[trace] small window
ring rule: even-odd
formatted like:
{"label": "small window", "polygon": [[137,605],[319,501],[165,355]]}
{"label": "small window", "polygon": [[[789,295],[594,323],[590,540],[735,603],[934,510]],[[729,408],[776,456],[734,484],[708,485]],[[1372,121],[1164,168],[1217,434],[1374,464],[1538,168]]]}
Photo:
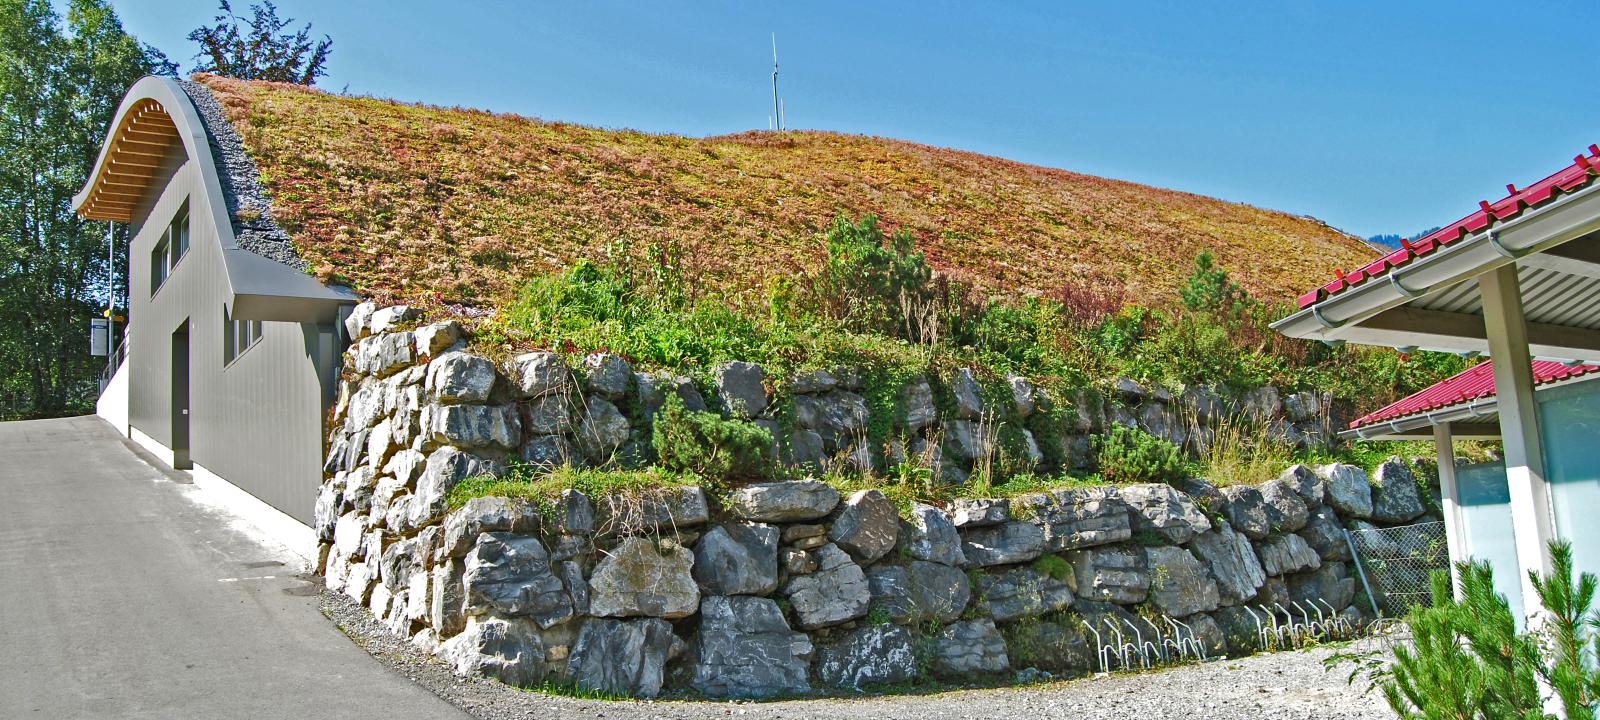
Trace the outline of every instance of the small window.
{"label": "small window", "polygon": [[242,354],[261,340],[263,335],[263,323],[259,321],[237,320],[231,319],[228,309],[223,307],[223,346],[224,364],[230,364]]}
{"label": "small window", "polygon": [[152,296],[162,286],[177,264],[187,253],[190,243],[190,232],[188,207],[186,202],[165,230],[153,249],[151,255],[151,292]]}

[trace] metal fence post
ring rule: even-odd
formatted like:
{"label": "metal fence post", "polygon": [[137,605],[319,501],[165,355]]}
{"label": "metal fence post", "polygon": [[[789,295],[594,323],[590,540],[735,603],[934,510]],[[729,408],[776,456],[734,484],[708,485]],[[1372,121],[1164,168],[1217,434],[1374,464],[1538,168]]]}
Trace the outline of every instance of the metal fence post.
{"label": "metal fence post", "polygon": [[1345,529],[1343,533],[1348,546],[1363,588],[1368,596],[1370,604],[1377,618],[1383,618],[1383,610],[1377,601],[1369,583],[1358,551],[1349,530]]}

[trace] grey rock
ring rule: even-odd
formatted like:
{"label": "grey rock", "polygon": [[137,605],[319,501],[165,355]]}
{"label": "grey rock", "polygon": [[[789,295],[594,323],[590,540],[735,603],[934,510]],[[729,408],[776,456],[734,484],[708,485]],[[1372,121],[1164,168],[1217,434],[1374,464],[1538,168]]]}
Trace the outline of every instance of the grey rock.
{"label": "grey rock", "polygon": [[569,391],[571,384],[571,373],[564,360],[558,353],[542,351],[529,353],[517,356],[510,363],[509,373],[519,397],[532,398]]}
{"label": "grey rock", "polygon": [[1138,427],[1151,435],[1168,441],[1180,447],[1184,445],[1186,438],[1175,410],[1170,406],[1156,402],[1149,402],[1141,406],[1136,415]]}
{"label": "grey rock", "polygon": [[[362,382],[349,399],[345,417],[345,429],[347,433],[352,433],[375,425],[382,415],[385,406],[387,387],[384,383],[369,379]],[[354,443],[358,445],[364,445],[364,439]]]}
{"label": "grey rock", "polygon": [[573,431],[573,407],[569,397],[564,394],[551,394],[537,397],[520,405],[523,428],[531,435],[547,435],[567,433]]}
{"label": "grey rock", "polygon": [[703,489],[697,486],[682,486],[661,488],[646,492],[635,501],[609,496],[598,498],[605,528],[616,534],[634,534],[667,528],[679,530],[704,524],[709,520],[709,509]]}
{"label": "grey rock", "polygon": [[838,387],[838,380],[832,373],[821,369],[797,374],[790,382],[790,391],[796,394],[819,394],[828,392]]}
{"label": "grey rock", "polygon": [[840,390],[816,397],[807,403],[796,401],[797,412],[802,405],[810,405],[815,416],[807,426],[819,434],[826,449],[835,452],[843,451],[865,439],[868,417],[868,410],[865,399],[859,394]]}
{"label": "grey rock", "polygon": [[822,683],[835,687],[860,688],[872,685],[907,681],[916,676],[916,659],[914,655],[911,634],[906,628],[889,625],[871,625],[853,630],[839,639],[820,648],[817,661],[817,676]]}
{"label": "grey rock", "polygon": [[[1211,615],[1224,639],[1225,646],[1224,651],[1235,657],[1245,655],[1262,650],[1261,639],[1258,630],[1261,617],[1260,612],[1244,607],[1223,607]],[[1208,646],[1207,650],[1213,649]]]}
{"label": "grey rock", "polygon": [[913,433],[935,423],[938,418],[932,388],[926,377],[919,376],[909,381],[899,392],[900,423],[905,429]]}
{"label": "grey rock", "polygon": [[1079,435],[1102,431],[1105,426],[1105,398],[1099,391],[1089,388],[1082,388],[1071,394],[1070,403],[1072,430]]}
{"label": "grey rock", "polygon": [[1031,416],[1036,409],[1037,401],[1035,388],[1026,378],[1019,376],[1011,376],[1006,379],[1011,392],[1012,402],[1012,413],[1021,419]]}
{"label": "grey rock", "polygon": [[899,515],[896,505],[875,488],[855,492],[841,504],[828,534],[829,539],[861,564],[871,564],[890,552],[895,547],[899,530]]}
{"label": "grey rock", "polygon": [[1044,460],[1044,455],[1031,431],[1022,428],[1018,432],[1022,443],[1023,459],[1027,468],[1037,468]]}
{"label": "grey rock", "polygon": [[397,332],[374,336],[362,341],[357,350],[364,358],[358,361],[358,369],[378,377],[388,377],[415,364],[417,360],[413,336],[411,332]]}
{"label": "grey rock", "polygon": [[1258,488],[1263,499],[1263,506],[1269,526],[1276,532],[1292,533],[1304,527],[1309,517],[1306,505],[1294,488],[1286,480],[1278,479],[1261,484]]}
{"label": "grey rock", "polygon": [[658,695],[663,685],[664,669],[675,639],[670,623],[659,619],[624,620],[593,618],[584,622],[567,662],[567,670],[577,687],[610,694],[652,699]]}
{"label": "grey rock", "polygon": [[446,556],[456,558],[465,556],[473,547],[482,532],[509,532],[523,535],[538,534],[541,523],[541,516],[537,508],[527,500],[517,498],[495,497],[480,497],[469,500],[460,508],[452,512],[444,520],[444,552]]}
{"label": "grey rock", "polygon": [[1319,397],[1314,393],[1306,391],[1291,394],[1283,398],[1283,411],[1286,418],[1291,422],[1299,423],[1314,419],[1321,413],[1322,407]]}
{"label": "grey rock", "polygon": [[1031,561],[1045,551],[1044,531],[1038,526],[1027,522],[1013,521],[999,525],[966,529],[961,532],[963,553],[969,563],[979,566],[1003,565]]}
{"label": "grey rock", "polygon": [[488,401],[498,373],[493,363],[486,358],[458,351],[443,353],[429,363],[425,387],[434,399],[442,403],[483,403]]}
{"label": "grey rock", "polygon": [[369,301],[360,303],[353,308],[351,314],[344,319],[344,324],[347,337],[353,341],[363,338],[371,334],[370,327],[371,319],[377,308],[375,303]]}
{"label": "grey rock", "polygon": [[419,327],[412,333],[415,354],[419,359],[436,357],[453,347],[463,336],[462,328],[456,321],[452,320]]}
{"label": "grey rock", "polygon": [[950,508],[953,522],[957,528],[986,526],[999,524],[1010,520],[1010,499],[973,499],[959,498],[951,501]]}
{"label": "grey rock", "polygon": [[632,388],[634,374],[630,365],[621,357],[611,353],[593,353],[586,356],[581,364],[586,383],[590,392],[614,401],[627,395]]}
{"label": "grey rock", "polygon": [[1318,568],[1321,563],[1319,556],[1299,535],[1290,534],[1271,538],[1257,543],[1257,551],[1264,569],[1268,576],[1279,576]]}
{"label": "grey rock", "polygon": [[1220,491],[1224,499],[1221,510],[1225,518],[1234,529],[1252,539],[1258,540],[1266,538],[1271,533],[1271,525],[1267,516],[1264,497],[1258,487],[1240,486],[1223,487]]}
{"label": "grey rock", "polygon": [[1315,508],[1324,502],[1326,495],[1326,482],[1310,468],[1302,464],[1295,464],[1284,471],[1280,476],[1280,480],[1289,484],[1307,505],[1308,509]]}
{"label": "grey rock", "polygon": [[692,574],[705,595],[767,595],[776,589],[778,582],[778,554],[779,530],[772,525],[733,523],[714,528],[701,537],[695,548]]}
{"label": "grey rock", "polygon": [[582,460],[578,450],[564,435],[541,435],[529,438],[518,451],[518,456],[532,467],[538,469],[549,469],[569,465],[582,465]]}
{"label": "grey rock", "polygon": [[538,628],[531,622],[516,619],[486,618],[471,623],[466,631],[441,644],[437,652],[457,673],[464,676],[481,675],[495,678],[509,685],[528,688],[544,679],[543,665],[545,650]]}
{"label": "grey rock", "polygon": [[1397,559],[1407,554],[1401,544],[1375,525],[1361,520],[1352,520],[1349,524],[1349,530],[1356,547],[1363,553],[1363,557],[1370,556],[1380,559]]}
{"label": "grey rock", "polygon": [[1372,516],[1373,510],[1372,491],[1365,472],[1359,467],[1343,464],[1331,464],[1315,468],[1316,474],[1323,478],[1326,484],[1326,502],[1342,515],[1357,518],[1368,518]]}
{"label": "grey rock", "polygon": [[975,420],[981,416],[983,409],[981,397],[981,389],[972,368],[958,368],[952,375],[949,381],[949,388],[955,404],[954,410],[957,418],[965,420]]}
{"label": "grey rock", "polygon": [[1241,412],[1248,418],[1258,423],[1264,423],[1279,418],[1283,411],[1283,405],[1278,390],[1271,386],[1264,386],[1245,391],[1241,394],[1239,399]]}
{"label": "grey rock", "polygon": [[1340,609],[1346,607],[1353,601],[1356,591],[1356,580],[1348,575],[1345,562],[1329,562],[1312,572],[1294,575],[1287,577],[1289,599],[1308,607],[1320,609],[1330,613],[1337,612],[1328,608]]}
{"label": "grey rock", "polygon": [[1130,378],[1122,377],[1115,379],[1112,386],[1113,392],[1124,402],[1130,405],[1137,405],[1149,398],[1149,392],[1144,386]]}
{"label": "grey rock", "polygon": [[1126,545],[1104,546],[1072,551],[1065,556],[1073,567],[1076,582],[1075,587],[1078,597],[1093,601],[1105,601],[1124,604],[1144,602],[1148,595],[1152,579],[1145,552],[1142,548]]}
{"label": "grey rock", "polygon": [[763,522],[791,522],[812,520],[823,517],[830,513],[839,502],[840,496],[835,488],[814,479],[749,485],[735,489],[728,498],[728,511],[741,519]]}
{"label": "grey rock", "polygon": [[789,600],[801,627],[810,630],[840,624],[866,615],[870,607],[871,598],[870,589],[863,571],[844,551],[831,544],[825,544],[813,552],[819,566],[813,573],[793,578],[784,586],[783,593]]}
{"label": "grey rock", "polygon": [[1419,496],[1414,474],[1408,465],[1398,457],[1390,457],[1374,471],[1372,487],[1373,506],[1372,519],[1378,522],[1391,524],[1407,522],[1423,514],[1425,509]]}
{"label": "grey rock", "polygon": [[585,398],[585,412],[577,434],[580,448],[592,460],[603,463],[611,459],[628,439],[631,428],[626,418],[613,403],[595,394]]}
{"label": "grey rock", "polygon": [[822,436],[818,433],[812,430],[797,428],[789,437],[787,460],[788,464],[793,467],[804,467],[814,469],[820,468],[827,458]]}
{"label": "grey rock", "polygon": [[807,574],[816,571],[817,563],[808,551],[789,548],[781,551],[780,560],[783,567],[783,571],[787,576]]}
{"label": "grey rock", "polygon": [[1256,596],[1261,586],[1266,582],[1267,576],[1250,541],[1241,534],[1235,532],[1224,522],[1209,532],[1201,534],[1191,541],[1190,547],[1197,557],[1205,563],[1212,577],[1216,582],[1219,602],[1224,605],[1235,605],[1247,602]]}
{"label": "grey rock", "polygon": [[584,493],[575,489],[565,489],[559,494],[552,507],[552,528],[556,533],[566,535],[588,535],[595,530],[595,514],[592,500]]}
{"label": "grey rock", "polygon": [[1178,618],[1215,610],[1219,605],[1219,587],[1204,565],[1184,548],[1172,546],[1145,547],[1147,565],[1151,571],[1152,579],[1148,597],[1150,604],[1163,613]]}
{"label": "grey rock", "polygon": [[1138,428],[1137,416],[1131,408],[1120,405],[1112,405],[1108,407],[1107,416],[1107,422],[1112,425],[1118,425],[1130,428]]}
{"label": "grey rock", "polygon": [[465,560],[464,583],[468,614],[489,614],[506,617],[531,617],[542,629],[570,620],[574,614],[570,597],[560,579],[553,574],[547,551],[538,538],[496,532],[482,534]]}
{"label": "grey rock", "polygon": [[1013,661],[1017,664],[1029,663],[1040,670],[1060,676],[1071,677],[1080,676],[1099,669],[1095,651],[1080,624],[1070,621],[1039,621],[1030,628],[1030,636],[1026,641],[1032,651],[1027,659],[1021,658],[1022,653],[1007,649],[1017,656]]}
{"label": "grey rock", "polygon": [[921,504],[915,504],[901,535],[906,553],[912,558],[955,566],[963,565],[967,562],[963,551],[962,540],[948,513],[941,509]]}
{"label": "grey rock", "polygon": [[672,543],[658,550],[655,543],[639,536],[626,539],[597,565],[590,579],[590,611],[592,615],[602,617],[657,617],[674,619],[693,614],[699,603],[700,593],[692,574],[694,555],[687,549]]}
{"label": "grey rock", "polygon": [[375,335],[392,332],[399,324],[420,317],[421,310],[405,305],[396,305],[379,309],[373,312],[369,322],[369,332]]}
{"label": "grey rock", "polygon": [[1220,394],[1212,387],[1200,385],[1191,385],[1186,387],[1180,397],[1180,403],[1192,410],[1200,421],[1210,421],[1223,417],[1226,412],[1226,406]]}
{"label": "grey rock", "polygon": [[590,614],[590,601],[587,582],[583,575],[583,568],[579,563],[573,560],[564,560],[557,566],[556,573],[570,599],[575,617],[582,617]]}
{"label": "grey rock", "polygon": [[691,668],[691,686],[709,697],[763,697],[781,693],[809,692],[808,671],[814,648],[808,637],[789,628],[778,605],[772,599],[744,596],[729,597],[707,596],[700,607],[701,623]]}
{"label": "grey rock", "polygon": [[460,404],[456,405],[430,405],[423,408],[423,423],[431,443],[442,446],[447,445],[463,448],[497,448],[503,450],[516,447],[521,435],[521,422],[513,406],[499,406]]}
{"label": "grey rock", "polygon": [[1190,497],[1165,484],[1139,484],[1118,488],[1118,495],[1132,511],[1131,519],[1133,532],[1154,531],[1173,544],[1180,544],[1186,542],[1197,534],[1210,529],[1211,522],[1198,508]]}
{"label": "grey rock", "polygon": [[768,396],[765,387],[765,371],[758,365],[741,361],[733,361],[716,366],[714,376],[717,392],[728,412],[734,417],[752,419],[760,415],[768,406]]}
{"label": "grey rock", "polygon": [[932,620],[951,622],[959,618],[971,600],[971,589],[966,574],[952,566],[920,560],[915,560],[905,566],[891,565],[875,565],[867,575],[873,603],[884,608],[895,622],[914,623]]}
{"label": "grey rock", "polygon": [[997,623],[1063,610],[1071,606],[1074,597],[1067,583],[1040,573],[1030,567],[1017,567],[1005,571],[981,574],[978,579],[979,608]]}
{"label": "grey rock", "polygon": [[944,426],[945,435],[942,447],[944,456],[957,462],[969,464],[987,454],[988,449],[982,426],[978,422],[962,419],[945,421]]}
{"label": "grey rock", "polygon": [[1001,673],[1009,670],[1010,664],[1004,640],[992,620],[987,617],[960,622],[946,626],[935,638],[936,647],[933,659],[933,669],[936,674],[952,678],[965,678],[974,673]]}
{"label": "grey rock", "polygon": [[451,560],[436,565],[430,585],[432,596],[429,604],[430,614],[430,624],[440,636],[450,636],[461,632],[465,624],[465,609],[466,597],[463,580],[465,570],[463,562]]}
{"label": "grey rock", "polygon": [[1335,512],[1328,507],[1320,507],[1311,513],[1307,525],[1298,533],[1316,552],[1323,561],[1344,561],[1350,559],[1349,547],[1344,535],[1344,531]]}
{"label": "grey rock", "polygon": [[1064,463],[1070,470],[1089,470],[1094,467],[1095,459],[1091,438],[1086,435],[1070,435],[1064,437],[1062,441],[1065,455]]}
{"label": "grey rock", "polygon": [[1017,498],[1015,502],[1018,508],[1026,508],[1043,530],[1047,549],[1054,552],[1081,548],[1127,540],[1132,536],[1132,522],[1129,507],[1118,494],[1115,487],[1089,487],[1060,490]]}
{"label": "grey rock", "polygon": [[446,446],[433,451],[428,457],[417,483],[416,501],[411,505],[410,519],[413,525],[420,526],[427,520],[442,515],[446,508],[447,496],[450,490],[463,479],[485,475],[498,475],[501,469],[500,465],[454,447]]}

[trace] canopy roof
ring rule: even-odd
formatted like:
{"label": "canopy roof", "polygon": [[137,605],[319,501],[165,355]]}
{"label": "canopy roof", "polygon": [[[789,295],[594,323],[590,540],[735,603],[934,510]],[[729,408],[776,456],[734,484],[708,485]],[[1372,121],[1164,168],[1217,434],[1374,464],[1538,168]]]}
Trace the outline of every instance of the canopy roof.
{"label": "canopy roof", "polygon": [[[1499,434],[1492,422],[1496,417],[1494,401],[1496,391],[1491,362],[1482,362],[1454,376],[1351,422],[1348,435],[1367,439],[1408,437],[1438,422],[1460,422],[1464,432],[1457,435],[1493,436]],[[1535,386],[1564,384],[1587,376],[1600,370],[1598,365],[1570,365],[1549,361],[1534,361],[1531,366]]]}

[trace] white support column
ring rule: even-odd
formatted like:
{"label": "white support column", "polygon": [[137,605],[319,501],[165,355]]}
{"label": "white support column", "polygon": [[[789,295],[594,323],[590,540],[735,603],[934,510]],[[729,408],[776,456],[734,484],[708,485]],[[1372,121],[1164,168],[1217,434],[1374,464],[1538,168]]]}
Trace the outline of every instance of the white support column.
{"label": "white support column", "polygon": [[1501,429],[1517,557],[1525,612],[1531,616],[1540,611],[1537,594],[1527,576],[1531,570],[1546,574],[1551,570],[1547,545],[1554,536],[1554,526],[1537,417],[1525,318],[1515,265],[1508,265],[1478,276],[1485,326],[1496,387],[1496,402]]}
{"label": "white support column", "polygon": [[1452,581],[1451,586],[1458,601],[1461,596],[1456,568],[1457,564],[1469,558],[1467,539],[1461,526],[1459,510],[1460,493],[1457,483],[1452,428],[1448,422],[1434,425],[1434,435],[1441,493],[1441,509],[1447,533],[1447,545]]}

